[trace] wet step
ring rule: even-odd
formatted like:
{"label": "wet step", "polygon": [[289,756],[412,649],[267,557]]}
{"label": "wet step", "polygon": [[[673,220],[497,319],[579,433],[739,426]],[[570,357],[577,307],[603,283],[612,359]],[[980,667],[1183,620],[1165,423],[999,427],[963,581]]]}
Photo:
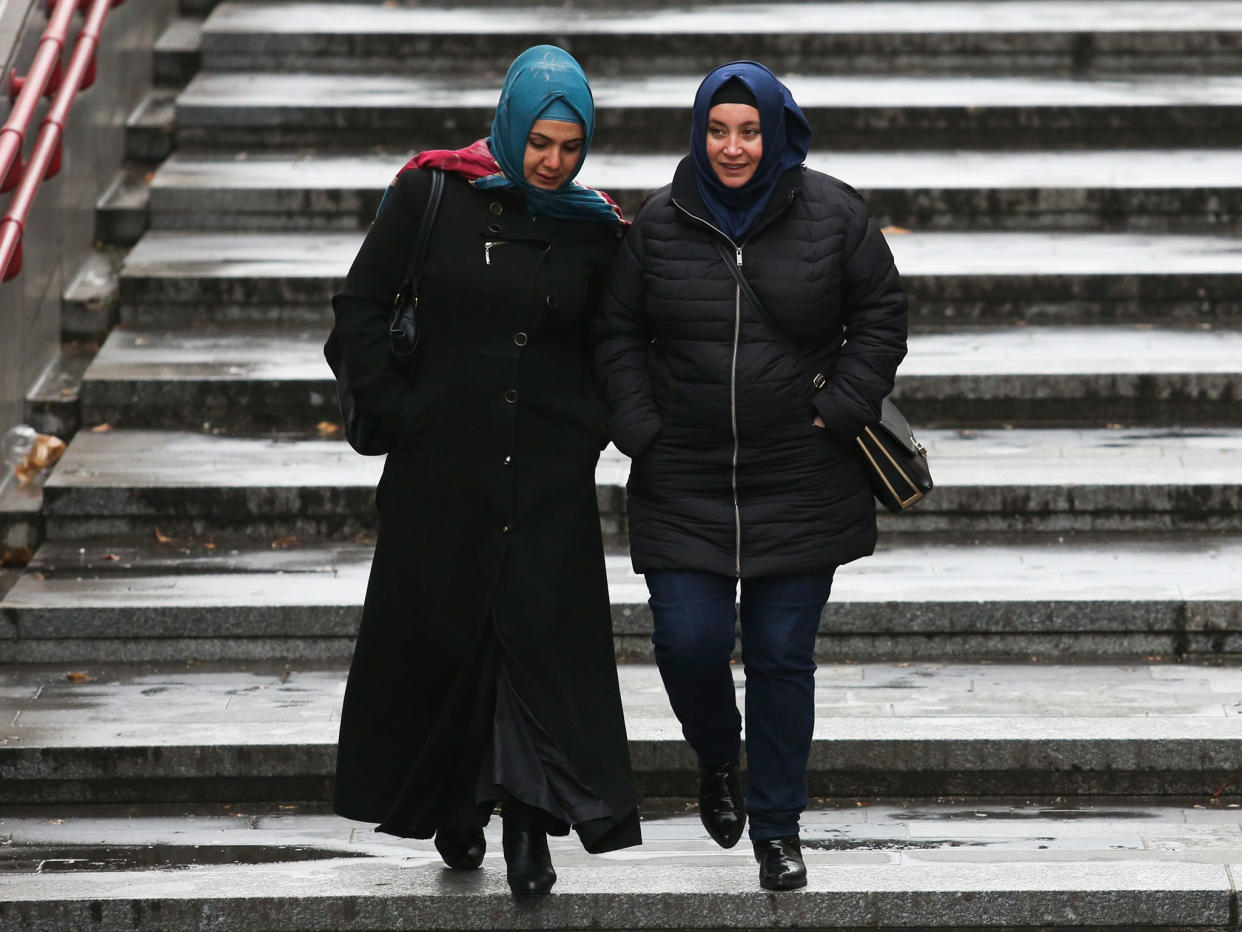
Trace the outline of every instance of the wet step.
{"label": "wet step", "polygon": [[[1206,233],[1220,235],[1242,233],[1242,150],[1180,150],[1004,152],[933,152],[811,153],[807,165],[841,178],[861,191],[878,223],[921,231],[1056,230]],[[364,230],[372,219],[382,191],[410,153],[385,154],[175,153],[157,170],[150,184],[151,227],[166,230]],[[649,191],[668,183],[681,156],[595,153],[587,159],[580,181],[608,191],[632,217]]]}
{"label": "wet step", "polygon": [[[87,424],[172,428],[221,426],[235,432],[278,430],[310,435],[322,422],[339,423],[340,415],[333,378],[323,356],[324,328],[297,330],[286,328],[202,328],[172,331],[122,327],[114,329],[86,372],[82,390],[82,412]],[[187,413],[192,411],[196,423],[187,423]]]}
{"label": "wet step", "polygon": [[543,928],[711,929],[758,928],[853,929],[928,927],[981,930],[1039,927],[1055,904],[1074,904],[1057,928],[1227,929],[1231,896],[1230,864],[1242,862],[1242,819],[1232,805],[1166,805],[1136,802],[1033,804],[973,800],[954,803],[819,803],[800,818],[809,887],[778,897],[760,891],[749,844],[723,851],[707,838],[695,813],[652,802],[644,807],[643,847],[601,856],[585,855],[575,838],[549,839],[558,878],[553,894],[539,903],[516,903],[505,885],[498,818],[486,830],[488,853],[479,872],[449,873],[430,842],[391,838],[308,805],[7,808],[0,812],[0,831],[8,840],[3,918],[20,915],[30,928],[90,928],[105,932],[134,929],[134,916],[155,915],[168,928],[343,930],[444,928],[502,930],[538,924]]}
{"label": "wet step", "polygon": [[[862,664],[821,665],[816,675],[816,723],[808,776],[811,795],[923,798],[942,796],[1188,796],[1236,801],[1239,794],[1236,764],[1242,745],[1242,670],[1162,662],[1136,665]],[[329,798],[346,667],[249,663],[245,669],[180,663],[164,666],[63,665],[7,666],[0,670],[0,716],[5,722],[0,750],[0,803],[25,805],[78,802],[220,802],[320,800]],[[631,664],[618,667],[633,765],[644,796],[692,796],[697,790],[697,765],[669,708],[658,671],[653,665]],[[740,688],[744,677],[740,664],[733,675]]]}
{"label": "wet step", "polygon": [[[784,76],[815,131],[837,150],[890,150],[917,148],[1012,149],[1151,147],[1238,148],[1242,143],[1242,76],[1142,76],[1122,80],[1010,77],[829,76],[808,74]],[[471,76],[272,74],[258,72],[206,72],[198,74],[177,97],[175,135],[178,146],[237,149],[312,146],[344,149],[383,146],[420,149],[444,146],[448,140],[470,141],[488,133],[498,94],[495,78]],[[697,75],[602,78],[592,82],[597,109],[596,150],[632,150],[637,139],[650,151],[679,151],[685,144],[687,113],[701,76]]]}
{"label": "wet step", "polygon": [[516,49],[554,40],[573,53],[592,77],[632,73],[635,60],[651,71],[702,75],[723,61],[750,59],[795,72],[832,74],[955,73],[1113,74],[1134,72],[1227,73],[1242,71],[1242,3],[1096,2],[946,2],[727,3],[704,7],[627,8],[608,12],[570,7],[554,9],[505,4],[470,11],[446,6],[360,6],[350,3],[220,3],[204,24],[201,45],[204,67],[216,71],[247,70],[405,73],[412,58],[426,74],[485,73],[502,79]]}
{"label": "wet step", "polygon": [[[1145,322],[1168,326],[1242,323],[1242,251],[1231,236],[1048,233],[913,233],[888,236],[911,301],[914,328],[1022,322],[1047,324]],[[329,299],[347,271],[361,241],[361,233],[246,233],[153,231],[144,236],[125,259],[121,274],[122,319],[131,324],[165,327],[224,322],[330,324]]]}
{"label": "wet step", "polygon": [[[909,418],[925,427],[1013,426],[1200,425],[1242,425],[1242,333],[1235,331],[1184,331],[1138,327],[1023,328],[913,335],[896,394]],[[160,331],[129,326],[114,329],[86,372],[80,395],[84,423],[147,428],[219,427],[234,432],[276,430],[312,435],[319,424],[340,422],[334,383],[323,357],[324,329],[209,327]],[[187,424],[187,411],[192,411],[199,424]]]}
{"label": "wet step", "polygon": [[[1242,531],[1242,428],[1091,430],[920,430],[919,438],[928,448],[936,481],[936,491],[906,515],[880,514],[880,527],[892,532],[1152,531]],[[375,522],[373,497],[382,459],[358,456],[342,441],[252,439],[173,431],[117,430],[79,433],[44,488],[43,512],[49,538],[77,539],[159,531],[166,535],[233,533],[253,539],[343,537],[371,531]],[[595,471],[605,540],[622,543],[625,530],[624,488],[629,462],[610,446]]]}
{"label": "wet step", "polygon": [[[816,642],[820,661],[1050,661],[1236,658],[1242,651],[1242,595],[1231,581],[1242,577],[1242,539],[1236,535],[1076,535],[985,541],[940,536],[933,543],[882,537],[876,556],[840,568]],[[0,663],[223,661],[347,662],[351,655],[372,555],[373,544],[314,540],[257,541],[213,536],[170,537],[162,535],[46,542],[22,577],[0,599]],[[615,650],[622,662],[651,661],[650,622],[646,589],[623,551],[607,556]]]}

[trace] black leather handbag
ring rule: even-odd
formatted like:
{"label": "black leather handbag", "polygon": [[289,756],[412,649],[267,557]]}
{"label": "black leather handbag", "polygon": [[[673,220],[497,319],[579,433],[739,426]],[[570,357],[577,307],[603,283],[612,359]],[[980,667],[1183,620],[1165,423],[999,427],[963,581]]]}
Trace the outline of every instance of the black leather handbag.
{"label": "black leather handbag", "polygon": [[[925,448],[916,440],[908,423],[891,399],[884,398],[880,420],[865,427],[855,439],[874,495],[888,511],[898,513],[907,510],[924,498],[933,486]],[[792,356],[815,373],[810,381],[817,392],[827,383],[827,377],[803,351],[773,320],[745,277],[732,254],[720,242],[713,243],[743,293]]]}
{"label": "black leather handbag", "polygon": [[[391,356],[389,362],[400,376],[408,380],[413,378],[413,357],[420,338],[417,315],[418,307],[418,284],[430,236],[443,192],[444,174],[440,169],[430,169],[430,188],[427,205],[417,233],[409,264],[395,298],[389,328]],[[349,375],[335,326],[324,345],[324,355],[334,375],[345,438],[356,452],[365,455],[380,455],[388,453],[392,445],[391,434],[359,410],[349,386]]]}

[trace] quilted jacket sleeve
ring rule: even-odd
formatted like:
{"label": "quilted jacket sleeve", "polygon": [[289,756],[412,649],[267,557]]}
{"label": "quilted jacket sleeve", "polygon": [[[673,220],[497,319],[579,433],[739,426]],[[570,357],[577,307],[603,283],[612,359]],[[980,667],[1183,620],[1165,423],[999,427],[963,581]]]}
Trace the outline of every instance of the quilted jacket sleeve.
{"label": "quilted jacket sleeve", "polygon": [[867,213],[862,200],[852,193],[847,202],[851,215],[842,279],[845,341],[828,384],[814,396],[814,404],[829,431],[843,441],[850,442],[864,426],[878,420],[883,399],[892,391],[897,368],[906,353],[908,303],[893,258],[881,231]]}
{"label": "quilted jacket sleeve", "polygon": [[653,442],[661,427],[660,415],[653,396],[647,360],[650,341],[645,311],[641,224],[636,222],[629,231],[616,257],[595,326],[595,360],[599,379],[611,412],[611,439],[622,452],[632,457],[640,455]]}

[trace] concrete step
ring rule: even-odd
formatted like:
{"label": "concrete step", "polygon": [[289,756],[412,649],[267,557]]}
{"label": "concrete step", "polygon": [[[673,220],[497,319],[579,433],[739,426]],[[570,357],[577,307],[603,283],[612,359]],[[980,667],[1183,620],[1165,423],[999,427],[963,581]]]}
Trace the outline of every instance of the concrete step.
{"label": "concrete step", "polygon": [[[878,223],[921,231],[1053,230],[1205,233],[1219,235],[1242,234],[1242,183],[1238,171],[1242,150],[1177,150],[1126,151],[811,153],[807,165],[846,180],[862,193]],[[344,154],[250,153],[244,154],[174,153],[156,172],[150,184],[151,225],[163,230],[364,230],[370,223],[382,191],[409,152]],[[580,177],[583,182],[607,190],[632,217],[649,191],[669,182],[680,155],[591,154]]]}
{"label": "concrete step", "polygon": [[[895,395],[909,417],[924,427],[1000,426],[1215,425],[1242,426],[1237,400],[1242,397],[1242,333],[1231,331],[1187,331],[1125,327],[1023,328],[914,335]],[[80,399],[85,423],[140,428],[186,428],[188,410],[199,421],[234,432],[274,430],[311,434],[322,421],[339,422],[334,382],[323,358],[324,329],[226,327],[162,330],[126,326],[114,330],[85,373]]]}
{"label": "concrete step", "polygon": [[63,343],[61,351],[51,362],[26,394],[22,421],[40,433],[55,435],[68,441],[81,425],[80,390],[83,375],[98,348],[94,343]]}
{"label": "concrete step", "polygon": [[[936,491],[906,515],[879,515],[884,531],[979,534],[1036,531],[1242,531],[1242,429],[1161,429],[919,431],[928,451],[936,481]],[[80,432],[44,487],[44,516],[51,539],[78,539],[161,530],[167,536],[234,533],[253,539],[339,537],[369,532],[374,526],[373,494],[382,459],[356,456],[343,441],[253,439],[169,431]],[[620,544],[625,533],[624,488],[629,462],[609,446],[595,472],[605,539]]]}
{"label": "concrete step", "polygon": [[170,22],[156,42],[153,50],[153,81],[158,87],[179,89],[185,85],[200,68],[200,38],[203,21],[200,17],[182,16]]}
{"label": "concrete step", "polygon": [[201,48],[205,69],[219,71],[245,70],[406,73],[413,59],[426,74],[487,74],[502,79],[516,49],[555,40],[576,55],[592,77],[632,74],[635,60],[650,72],[704,74],[723,61],[757,59],[774,68],[805,74],[1124,74],[1136,72],[1235,73],[1242,70],[1242,3],[1094,2],[975,2],[920,2],[731,3],[687,9],[674,5],[655,10],[552,9],[515,5],[470,10],[421,4],[417,7],[298,2],[226,2],[217,6],[203,25]]}
{"label": "concrete step", "polygon": [[131,246],[138,241],[149,227],[149,201],[148,174],[143,167],[135,166],[120,170],[95,204],[95,240],[110,246]]}
{"label": "concrete step", "polygon": [[[926,329],[1023,321],[1042,324],[1133,323],[1186,326],[1204,323],[1237,327],[1242,319],[1242,253],[1231,236],[1041,233],[913,233],[888,237],[912,302],[913,327]],[[362,238],[360,233],[213,233],[152,231],[126,256],[121,274],[122,320],[142,326],[181,327],[192,323],[294,323],[326,325],[330,322],[329,299],[350,265]]]}
{"label": "concrete step", "polygon": [[[948,795],[985,797],[1154,796],[1239,801],[1237,762],[1242,746],[1242,671],[1230,668],[1167,664],[1071,666],[902,663],[822,665],[816,674],[816,724],[807,776],[814,796],[925,798]],[[0,804],[295,801],[329,799],[345,667],[247,664],[246,669],[176,663],[166,666],[7,666],[0,670],[0,715],[5,723],[0,748]],[[697,790],[697,765],[669,708],[657,668],[635,663],[618,667],[633,765],[644,796],[693,796]]]}
{"label": "concrete step", "polygon": [[[1235,659],[1242,651],[1242,593],[1232,581],[1242,577],[1242,536],[1165,534],[1077,535],[984,541],[940,536],[933,543],[883,537],[876,555],[839,569],[818,636],[816,655],[822,661],[1032,661]],[[306,540],[278,545],[213,535],[158,540],[152,535],[45,543],[7,595],[0,594],[0,663],[214,662],[218,661],[347,662],[352,652],[373,550],[372,544]],[[615,650],[622,662],[651,661],[650,618],[645,587],[622,550],[607,556]]]}
{"label": "concrete step", "polygon": [[112,257],[104,251],[94,251],[88,254],[81,267],[66,286],[61,303],[61,342],[80,342],[101,343],[118,319],[118,303],[119,289],[118,274]]}
{"label": "concrete step", "polygon": [[[1242,100],[1242,76],[1141,76],[1123,80],[1004,77],[831,76],[805,74],[784,76],[820,139],[830,140],[833,150],[904,150],[914,148],[995,149],[1203,147],[1236,148],[1242,145],[1242,121],[1236,117]],[[457,140],[464,144],[487,134],[499,91],[495,78],[473,76],[278,74],[254,72],[201,73],[176,98],[177,145],[229,150],[311,146],[354,150],[369,146],[434,148]],[[701,76],[655,74],[645,77],[601,78],[592,83],[597,106],[596,151],[632,151],[637,140],[650,151],[679,151],[685,144],[687,113]]]}
{"label": "concrete step", "polygon": [[1232,893],[1231,865],[1242,861],[1238,811],[1224,806],[1125,803],[1036,805],[985,801],[856,804],[819,804],[802,815],[802,841],[810,878],[806,890],[778,897],[760,891],[749,845],[723,851],[707,838],[695,814],[670,804],[645,806],[643,847],[593,858],[573,839],[549,839],[558,879],[552,895],[537,903],[513,901],[505,885],[498,819],[486,829],[488,853],[480,872],[449,874],[429,841],[394,839],[307,805],[14,808],[0,812],[0,830],[9,840],[0,925],[33,931],[82,927],[105,932],[168,928],[197,932],[211,928],[284,930],[596,928],[657,929],[919,929],[992,930],[1042,927],[1055,914],[1058,928],[1227,929]]}
{"label": "concrete step", "polygon": [[[208,424],[244,432],[276,430],[313,435],[321,421],[340,422],[335,386],[323,355],[324,329],[307,330],[239,328],[201,328],[173,331],[122,327],[114,330],[87,371],[82,393],[83,414],[88,424],[109,423],[114,426],[184,428]],[[194,412],[195,424],[186,423],[188,411]]]}
{"label": "concrete step", "polygon": [[126,121],[125,144],[125,158],[137,164],[145,165],[159,163],[173,151],[173,137],[174,103],[177,91],[171,88],[157,88],[149,93],[137,106]]}

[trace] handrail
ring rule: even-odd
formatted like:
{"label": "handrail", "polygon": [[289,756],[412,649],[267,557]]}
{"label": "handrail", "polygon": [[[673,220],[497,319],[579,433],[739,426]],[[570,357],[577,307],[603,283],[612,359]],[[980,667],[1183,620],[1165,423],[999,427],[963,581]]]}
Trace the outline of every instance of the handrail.
{"label": "handrail", "polygon": [[[21,239],[33,202],[42,181],[54,177],[61,168],[64,125],[78,92],[90,87],[95,80],[97,51],[103,22],[110,8],[122,0],[57,0],[30,70],[24,80],[13,74],[13,83],[18,92],[13,110],[0,133],[0,192],[18,187],[0,223],[0,268],[3,272],[2,281],[9,281],[20,272],[22,264]],[[42,122],[28,162],[22,166],[21,149],[39,98],[54,91],[55,97]],[[89,5],[89,12],[75,44],[69,64],[62,75],[60,54],[67,40],[69,26],[76,9]]]}

